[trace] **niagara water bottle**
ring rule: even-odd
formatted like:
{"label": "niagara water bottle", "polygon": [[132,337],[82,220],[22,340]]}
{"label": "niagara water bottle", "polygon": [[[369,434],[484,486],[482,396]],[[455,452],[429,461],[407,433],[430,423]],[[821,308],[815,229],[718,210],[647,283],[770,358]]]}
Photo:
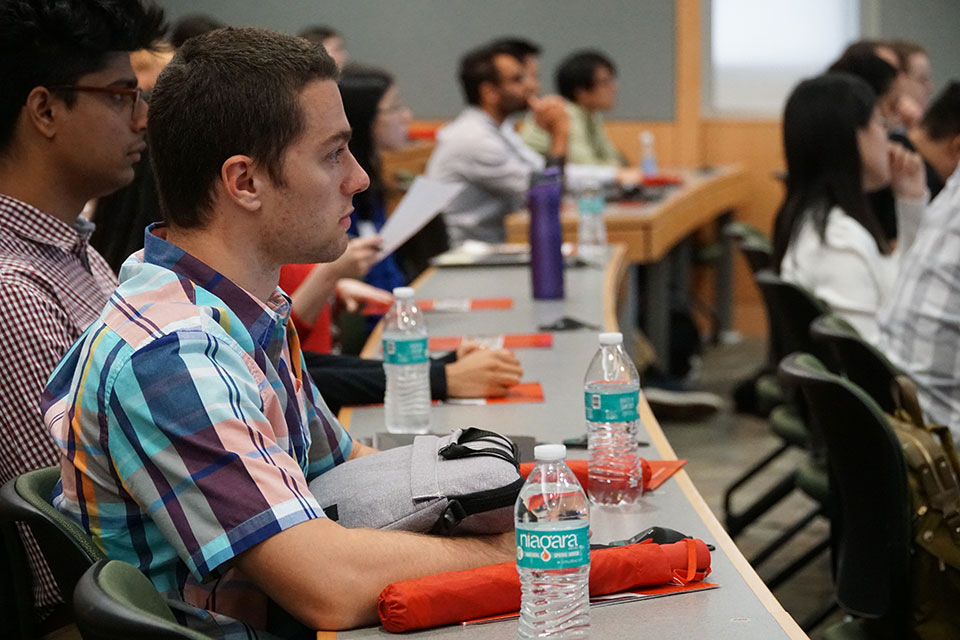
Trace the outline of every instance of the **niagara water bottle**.
{"label": "niagara water bottle", "polygon": [[576,477],[565,462],[566,448],[561,443],[535,446],[536,465],[521,489],[515,508],[515,519],[517,546],[517,565],[521,586],[521,606],[518,633],[521,638],[552,638],[561,639],[584,638],[589,637],[589,505],[583,490]]}
{"label": "niagara water bottle", "polygon": [[592,502],[605,505],[630,504],[638,501],[642,494],[642,472],[638,449],[639,418],[638,414],[639,378],[637,370],[622,346],[622,333],[601,333],[599,337],[600,348],[592,359],[585,376],[584,385],[585,408],[589,455],[587,492]]}
{"label": "niagara water bottle", "polygon": [[603,213],[605,206],[603,186],[598,179],[584,179],[576,191],[579,216],[578,223],[577,250],[580,256],[588,262],[594,262],[602,259],[605,255],[607,244],[606,228]]}
{"label": "niagara water bottle", "polygon": [[388,433],[427,433],[430,425],[430,401],[431,397],[429,373],[428,337],[423,315],[413,299],[414,290],[409,287],[398,287],[393,290],[395,300],[384,318],[383,347],[386,383],[385,404],[385,420]]}

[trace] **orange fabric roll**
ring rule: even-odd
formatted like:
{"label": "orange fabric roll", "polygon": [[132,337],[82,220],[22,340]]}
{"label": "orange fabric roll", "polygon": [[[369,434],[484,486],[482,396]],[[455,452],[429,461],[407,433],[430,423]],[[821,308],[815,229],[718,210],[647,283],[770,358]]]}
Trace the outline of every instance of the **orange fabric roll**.
{"label": "orange fabric roll", "polygon": [[[569,459],[565,461],[577,478],[581,486],[586,491],[588,484],[588,460],[571,460]],[[641,464],[644,492],[646,492],[652,476],[652,471],[649,462],[641,457]],[[524,478],[528,477],[536,463],[531,462],[521,464],[519,471]]]}
{"label": "orange fabric roll", "polygon": [[[386,587],[379,596],[378,612],[382,625],[390,632],[402,632],[451,624],[473,619],[518,611],[520,607],[520,583],[515,564],[508,562],[464,571],[450,572],[394,583]],[[659,545],[648,543],[591,551],[590,594],[594,596],[678,582],[683,584],[701,580],[710,573],[710,553],[702,540],[686,540],[672,544]]]}

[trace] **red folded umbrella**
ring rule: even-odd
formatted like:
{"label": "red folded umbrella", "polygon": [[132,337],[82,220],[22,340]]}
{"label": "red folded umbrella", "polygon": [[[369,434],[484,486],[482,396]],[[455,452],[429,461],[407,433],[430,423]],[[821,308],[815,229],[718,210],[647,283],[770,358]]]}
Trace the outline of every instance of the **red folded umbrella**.
{"label": "red folded umbrella", "polygon": [[[577,478],[582,487],[586,490],[588,483],[588,460],[566,460],[566,462]],[[646,492],[652,476],[651,466],[647,460],[641,458],[642,477],[644,492]],[[523,477],[528,477],[536,463],[524,463],[520,465],[520,472]]]}
{"label": "red folded umbrella", "polygon": [[[443,573],[388,585],[379,595],[378,612],[382,625],[390,632],[402,632],[456,623],[468,620],[518,611],[520,607],[520,583],[515,563],[508,562],[462,571]],[[672,583],[684,584],[704,579],[710,573],[710,552],[702,540],[687,539],[677,543],[657,545],[650,542],[592,551],[590,570],[590,595],[595,596]]]}

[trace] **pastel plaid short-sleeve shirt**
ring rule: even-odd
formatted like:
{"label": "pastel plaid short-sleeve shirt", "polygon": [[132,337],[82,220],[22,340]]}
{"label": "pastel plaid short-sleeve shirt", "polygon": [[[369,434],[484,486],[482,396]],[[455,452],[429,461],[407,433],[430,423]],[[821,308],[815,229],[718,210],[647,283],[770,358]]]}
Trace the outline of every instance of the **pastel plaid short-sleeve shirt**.
{"label": "pastel plaid short-sleeve shirt", "polygon": [[101,315],[66,355],[49,382],[41,405],[47,425],[63,453],[62,485],[55,491],[54,504],[85,527],[110,558],[124,560],[140,568],[169,599],[184,601],[185,623],[224,637],[250,637],[254,629],[290,635],[297,627],[230,563],[237,555],[281,531],[324,514],[308,490],[307,481],[349,458],[352,441],[326,406],[304,368],[296,334],[289,320],[290,299],[278,289],[265,305],[208,266],[163,239],[163,226],[147,229],[144,253],[131,257],[121,270],[120,285]]}

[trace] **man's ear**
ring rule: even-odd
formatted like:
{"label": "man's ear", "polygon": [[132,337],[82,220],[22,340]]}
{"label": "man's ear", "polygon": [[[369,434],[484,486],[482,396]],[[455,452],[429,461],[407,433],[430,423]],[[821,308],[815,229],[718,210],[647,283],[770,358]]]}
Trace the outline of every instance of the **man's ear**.
{"label": "man's ear", "polygon": [[58,118],[62,112],[68,108],[65,102],[56,98],[47,87],[38,86],[31,90],[26,99],[22,113],[36,130],[44,137],[51,139],[55,137],[58,127]]}
{"label": "man's ear", "polygon": [[955,158],[960,157],[960,134],[953,137],[949,142],[948,147],[950,155]]}
{"label": "man's ear", "polygon": [[485,81],[480,84],[478,88],[480,103],[481,106],[496,104],[498,100],[498,87],[494,82]]}
{"label": "man's ear", "polygon": [[251,212],[258,211],[262,205],[262,191],[264,178],[250,157],[242,155],[236,155],[226,159],[221,168],[221,183],[227,197],[236,205]]}

